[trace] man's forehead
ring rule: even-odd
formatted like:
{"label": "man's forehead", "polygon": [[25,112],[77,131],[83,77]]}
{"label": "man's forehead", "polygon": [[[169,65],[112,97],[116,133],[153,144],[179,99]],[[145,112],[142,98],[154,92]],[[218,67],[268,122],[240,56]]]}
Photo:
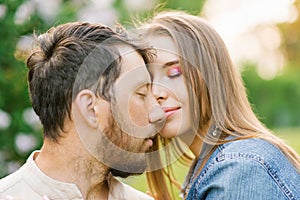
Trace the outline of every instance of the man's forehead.
{"label": "man's forehead", "polygon": [[131,70],[135,68],[145,66],[145,63],[141,55],[132,47],[128,45],[118,45],[117,48],[120,54],[121,58],[121,73],[127,71]]}
{"label": "man's forehead", "polygon": [[145,66],[139,66],[141,67],[137,67],[130,69],[127,68],[127,70],[123,71],[120,76],[116,82],[118,84],[122,84],[136,88],[141,86],[150,84],[151,83],[151,79],[149,74]]}
{"label": "man's forehead", "polygon": [[119,77],[116,83],[120,86],[119,84],[120,84],[124,85],[122,87],[126,86],[130,88],[137,88],[141,86],[146,85],[151,83],[151,79],[146,67],[145,63],[142,57],[134,48],[129,45],[123,44],[120,45],[116,45],[121,57],[121,72]]}

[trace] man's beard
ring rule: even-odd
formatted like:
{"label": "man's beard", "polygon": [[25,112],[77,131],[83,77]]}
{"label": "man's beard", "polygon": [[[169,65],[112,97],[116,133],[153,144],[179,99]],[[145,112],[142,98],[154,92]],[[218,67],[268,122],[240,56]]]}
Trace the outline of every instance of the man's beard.
{"label": "man's beard", "polygon": [[99,149],[99,154],[102,154],[103,156],[101,159],[102,162],[110,167],[110,171],[113,176],[117,176],[125,178],[131,175],[138,175],[143,173],[147,168],[145,152],[140,152],[141,146],[143,143],[143,139],[138,139],[122,131],[117,122],[112,118],[111,121],[111,126],[107,128],[103,131],[103,135],[106,136],[102,143],[101,147]]}

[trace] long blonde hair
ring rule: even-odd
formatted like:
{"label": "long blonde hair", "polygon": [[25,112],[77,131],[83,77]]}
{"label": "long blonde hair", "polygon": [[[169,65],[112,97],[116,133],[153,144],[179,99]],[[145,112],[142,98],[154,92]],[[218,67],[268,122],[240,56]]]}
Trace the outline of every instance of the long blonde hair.
{"label": "long blonde hair", "polygon": [[[230,135],[238,136],[237,139],[256,138],[264,139],[278,147],[288,158],[300,173],[300,157],[294,150],[277,137],[260,122],[254,113],[247,98],[246,90],[240,75],[233,65],[227,49],[223,41],[216,31],[202,18],[181,12],[175,11],[167,11],[158,14],[143,26],[143,37],[154,35],[163,35],[171,37],[177,46],[180,59],[180,64],[189,92],[192,109],[194,111],[192,119],[196,119],[195,124],[197,135],[203,140],[205,137],[205,142],[216,146],[227,142],[224,138]],[[147,172],[147,179],[151,191],[163,199],[171,199],[171,195],[165,183],[164,177],[172,183],[176,183],[172,174],[172,166],[169,166],[165,169],[161,169],[150,172]],[[216,141],[206,135],[209,124],[215,124],[222,133],[220,138]],[[186,154],[181,152],[181,159],[186,161],[193,159]],[[180,154],[180,148],[175,146],[175,150]],[[153,150],[157,150],[160,145],[156,144]],[[160,142],[166,139],[157,139],[156,143]],[[160,160],[156,161],[152,160],[151,162],[161,162]],[[206,160],[210,155],[208,153]]]}

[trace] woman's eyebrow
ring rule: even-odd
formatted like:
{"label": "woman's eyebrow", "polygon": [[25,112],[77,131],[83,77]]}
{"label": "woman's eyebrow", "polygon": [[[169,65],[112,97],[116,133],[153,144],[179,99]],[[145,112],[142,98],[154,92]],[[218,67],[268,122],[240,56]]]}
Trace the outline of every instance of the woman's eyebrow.
{"label": "woman's eyebrow", "polygon": [[165,68],[179,63],[179,60],[173,60],[175,61],[170,61],[165,63],[162,67]]}

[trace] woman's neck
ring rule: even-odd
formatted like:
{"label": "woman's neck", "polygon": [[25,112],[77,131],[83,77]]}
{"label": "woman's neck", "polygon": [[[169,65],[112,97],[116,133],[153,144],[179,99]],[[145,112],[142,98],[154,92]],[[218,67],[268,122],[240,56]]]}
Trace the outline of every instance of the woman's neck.
{"label": "woman's neck", "polygon": [[202,149],[203,141],[199,138],[201,137],[195,136],[194,140],[192,142],[189,147],[189,148],[194,155],[195,157],[199,157],[201,149]]}
{"label": "woman's neck", "polygon": [[[194,155],[197,159],[199,157],[202,149],[203,143],[203,139],[200,139],[205,137],[208,131],[209,127],[205,126],[203,126],[201,130],[199,130],[195,133],[196,132],[191,132],[183,135],[180,137],[183,142],[188,146],[190,150]],[[202,137],[199,136],[201,135]]]}
{"label": "woman's neck", "polygon": [[185,134],[181,136],[180,135],[180,139],[188,146],[190,150],[193,154],[196,158],[197,157],[201,154],[200,153],[202,146],[203,141],[200,138],[197,134],[198,133],[187,133],[189,134]]}

